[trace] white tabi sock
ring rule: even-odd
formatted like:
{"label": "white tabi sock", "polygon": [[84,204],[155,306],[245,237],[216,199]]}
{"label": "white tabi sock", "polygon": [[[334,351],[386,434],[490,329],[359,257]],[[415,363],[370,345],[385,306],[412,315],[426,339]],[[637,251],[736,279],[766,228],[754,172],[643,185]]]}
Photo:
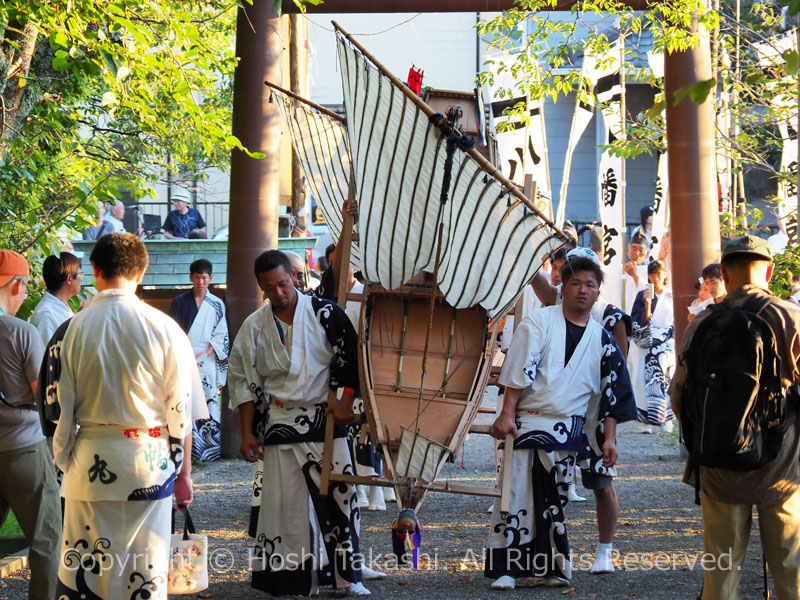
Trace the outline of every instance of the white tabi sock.
{"label": "white tabi sock", "polygon": [[613,543],[598,543],[596,549],[596,554],[604,553],[611,554],[613,545]]}

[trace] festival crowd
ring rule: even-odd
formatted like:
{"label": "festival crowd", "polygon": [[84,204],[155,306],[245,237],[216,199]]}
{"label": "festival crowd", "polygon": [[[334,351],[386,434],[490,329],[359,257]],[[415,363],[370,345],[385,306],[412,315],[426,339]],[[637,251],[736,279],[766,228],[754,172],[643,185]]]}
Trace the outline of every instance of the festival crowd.
{"label": "festival crowd", "polygon": [[[384,510],[394,496],[380,487],[333,483],[321,492],[323,441],[328,420],[335,422],[331,472],[379,477],[385,470],[367,429],[354,423],[354,414],[364,413],[357,357],[358,301],[336,302],[343,257],[341,247],[330,247],[318,279],[298,255],[268,249],[256,258],[252,272],[266,302],[245,320],[232,343],[229,338],[224,303],[210,291],[214,265],[202,258],[190,264],[190,289],[174,298],[167,315],[135,296],[150,261],[143,242],[115,225],[123,217],[116,205],[87,235],[96,241],[90,256],[96,293],[84,307],[76,301],[86,279],[80,259],[68,252],[46,258],[39,268],[47,290],[27,322],[15,317],[26,297],[32,269],[23,255],[0,249],[0,523],[12,509],[29,544],[30,598],[166,598],[173,505],[189,506],[193,500],[192,462],[220,459],[220,389],[225,385],[240,420],[242,456],[255,465],[249,532],[253,538],[252,587],[276,596],[317,594],[322,585],[349,596],[370,595],[364,581],[387,576],[360,563],[360,509]],[[684,480],[694,486],[703,511],[705,551],[719,557],[729,552],[730,568],[706,570],[702,598],[735,599],[755,505],[758,510],[765,559],[779,599],[800,598],[800,426],[794,421],[800,400],[800,304],[775,298],[767,289],[774,265],[768,243],[750,234],[727,241],[719,260],[697,274],[698,295],[686,314],[673,314],[669,236],[655,249],[651,234],[652,210],[645,209],[628,245],[623,278],[623,308],[603,300],[602,245],[594,234],[589,248],[578,246],[577,235],[553,254],[524,291],[515,314],[506,318],[496,353],[502,365],[497,383],[503,394],[491,432],[498,442],[514,435],[508,512],[493,504],[484,572],[494,590],[512,590],[523,577],[543,587],[568,587],[572,574],[565,506],[579,500],[576,481],[595,495],[598,532],[592,574],[613,573],[612,546],[621,504],[614,483],[617,463],[625,463],[616,446],[617,425],[638,420],[641,434],[682,427],[691,452]],[[691,433],[706,415],[697,416],[698,393],[735,397],[749,371],[752,404],[761,406],[766,375],[773,375],[770,418],[741,426],[764,441],[762,453],[746,468],[730,461],[713,420],[695,444]],[[725,346],[703,346],[725,337],[713,328],[737,318],[748,324],[761,354],[744,355],[737,371],[708,371]],[[180,196],[163,229],[178,238],[200,226]],[[359,294],[364,287],[351,267],[345,284],[348,293]],[[679,318],[690,322],[679,349],[675,347],[674,326]],[[122,572],[101,568],[108,555],[123,563]],[[738,345],[725,358],[735,365]],[[346,203],[343,210],[355,215],[356,206]]]}

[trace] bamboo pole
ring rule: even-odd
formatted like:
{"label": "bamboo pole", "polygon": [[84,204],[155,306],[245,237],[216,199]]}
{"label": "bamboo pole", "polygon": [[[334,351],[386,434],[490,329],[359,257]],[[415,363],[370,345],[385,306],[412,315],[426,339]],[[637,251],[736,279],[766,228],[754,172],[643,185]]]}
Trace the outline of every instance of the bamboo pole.
{"label": "bamboo pole", "polygon": [[[299,96],[306,94],[307,70],[307,61],[305,49],[308,25],[298,14],[293,14],[289,17],[290,55],[290,88]],[[291,174],[292,178],[291,203],[291,212],[296,220],[291,232],[291,237],[305,237],[309,222],[305,207],[306,196],[305,191],[305,179],[300,158],[296,150],[292,148]]]}
{"label": "bamboo pole", "polygon": [[344,117],[316,103],[278,85],[269,81],[264,81],[266,86],[290,97],[293,99],[305,104],[314,109],[340,122],[344,122],[345,121]]}
{"label": "bamboo pole", "polygon": [[555,217],[557,222],[563,224],[566,214],[566,204],[570,175],[573,151],[572,142],[575,131],[577,117],[580,104],[580,89],[576,94],[575,106],[572,117],[569,136],[568,138],[564,166],[562,172],[562,177],[559,194],[559,206]]}
{"label": "bamboo pole", "polygon": [[[310,14],[369,13],[398,13],[435,12],[439,13],[458,12],[498,12],[513,9],[516,3],[512,0],[440,0],[433,2],[426,0],[326,0],[318,4],[302,3],[302,9],[292,0],[282,0],[282,14],[289,14],[303,11]],[[579,5],[579,0],[558,0],[553,4],[540,7],[541,11],[567,11]],[[626,0],[621,3],[635,10],[647,10],[650,5],[660,3],[652,0]]]}
{"label": "bamboo pole", "polygon": [[[500,183],[514,196],[519,200],[532,212],[549,226],[558,236],[567,241],[567,237],[559,227],[536,207],[533,202],[522,193],[514,183],[503,175],[500,170],[473,148],[464,151],[474,160],[490,175],[494,177]],[[435,114],[435,111],[410,90],[405,84],[373,56],[335,21],[332,21],[334,28],[339,32],[384,75],[414,103],[426,116],[431,117]]]}
{"label": "bamboo pole", "polygon": [[[354,221],[354,216],[344,210],[342,228],[340,236],[340,248],[336,250],[342,252],[340,273],[339,271],[338,276],[337,304],[344,310],[347,300],[351,246]],[[331,471],[335,422],[332,415],[327,415],[320,481],[320,495],[324,496],[328,495],[328,488],[332,476]],[[351,167],[350,179],[348,189],[348,202],[352,203],[355,199],[355,178]],[[338,402],[336,391],[330,390],[328,396],[328,402],[329,406]]]}
{"label": "bamboo pole", "polygon": [[[620,232],[622,241],[622,254],[621,258],[624,274],[625,254],[627,246],[627,211],[626,207],[627,193],[627,173],[626,160],[623,155],[621,159],[620,205],[622,216],[622,231]],[[620,65],[619,69],[621,86],[620,109],[620,118],[621,130],[620,135],[623,140],[627,138],[626,118],[627,106],[627,93],[625,73],[625,44],[623,39],[623,43],[619,44],[620,48]],[[623,294],[622,299],[624,304],[624,277],[623,280]],[[619,35],[622,36],[621,30]],[[650,243],[648,240],[648,248]]]}

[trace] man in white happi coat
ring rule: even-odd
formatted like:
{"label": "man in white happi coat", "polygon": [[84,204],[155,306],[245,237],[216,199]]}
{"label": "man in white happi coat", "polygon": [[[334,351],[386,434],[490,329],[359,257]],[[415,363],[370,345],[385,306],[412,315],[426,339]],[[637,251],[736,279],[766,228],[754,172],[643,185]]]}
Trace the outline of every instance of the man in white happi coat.
{"label": "man in white happi coat", "polygon": [[[321,584],[328,584],[351,595],[366,595],[370,593],[362,584],[358,534],[359,516],[354,486],[342,483],[331,483],[325,495],[320,494],[321,463],[326,418],[333,418],[336,424],[331,468],[338,473],[354,473],[343,425],[353,419],[352,404],[358,388],[357,335],[345,313],[331,301],[301,294],[294,286],[290,261],[281,251],[268,250],[257,258],[254,269],[259,286],[270,302],[246,318],[234,342],[229,363],[229,388],[232,407],[239,409],[242,437],[241,452],[250,463],[263,458],[263,484],[256,528],[256,548],[251,562],[253,587],[278,596],[287,594],[314,595]],[[342,399],[328,404],[329,390],[343,389]]]}
{"label": "man in white happi coat", "polygon": [[499,379],[506,389],[502,410],[492,427],[493,436],[501,440],[510,432],[515,436],[512,470],[512,486],[509,513],[501,513],[497,502],[494,507],[484,574],[494,579],[493,589],[514,589],[516,578],[533,576],[535,585],[560,586],[568,584],[572,569],[564,516],[564,509],[578,454],[588,447],[603,459],[592,469],[599,474],[613,475],[617,456],[615,435],[617,423],[633,419],[636,413],[624,359],[611,334],[590,316],[603,280],[602,269],[595,260],[581,255],[567,258],[562,268],[562,304],[543,308],[526,317],[516,330]]}
{"label": "man in white happi coat", "polygon": [[[599,421],[594,436],[598,443],[587,444],[579,454],[577,464],[581,469],[583,487],[591,489],[595,497],[598,531],[598,542],[595,556],[590,572],[594,574],[610,573],[614,571],[613,558],[613,541],[620,511],[619,501],[613,478],[603,466],[603,454],[594,450],[601,448],[604,437],[603,422]],[[613,336],[625,359],[629,350],[628,340],[632,327],[631,318],[619,308],[605,301],[600,295],[591,310],[591,317]],[[560,287],[543,281],[543,277],[537,274],[533,282],[533,286],[545,305],[550,306],[561,302]],[[590,249],[578,247],[570,250],[565,254],[569,258],[583,255],[592,259],[601,266],[596,253]],[[569,489],[569,501],[582,501],[583,499],[574,492],[574,482]],[[633,403],[628,407],[633,411]]]}
{"label": "man in white happi coat", "polygon": [[624,272],[622,277],[623,285],[623,308],[627,313],[631,312],[637,293],[645,289],[648,283],[647,276],[646,261],[648,253],[648,242],[646,238],[640,235],[632,236],[627,249],[627,255],[629,260],[624,264]]}
{"label": "man in white happi coat", "polygon": [[205,399],[209,415],[209,419],[198,419],[194,421],[192,451],[195,458],[202,461],[211,461],[219,459],[221,438],[220,421],[219,388],[226,384],[227,378],[228,358],[230,347],[224,303],[208,291],[213,275],[210,261],[201,258],[190,264],[191,290],[177,296],[171,303],[169,313],[187,334],[191,342],[201,379]]}
{"label": "man in white happi coat", "polygon": [[137,298],[135,292],[149,264],[145,246],[135,235],[112,233],[99,239],[90,255],[98,293],[87,307],[55,332],[64,337],[48,350],[49,383],[43,412],[57,423],[53,441],[55,461],[64,473],[61,493],[65,501],[63,538],[58,577],[58,599],[99,598],[110,600],[125,598],[166,599],[172,495],[179,505],[188,505],[193,498],[190,461],[192,416],[203,416],[204,405],[192,402],[194,387],[199,381],[189,339],[171,318]]}
{"label": "man in white happi coat", "polygon": [[74,255],[68,252],[62,252],[60,256],[50,255],[44,261],[42,267],[42,274],[46,287],[46,291],[28,320],[37,328],[44,346],[48,343],[53,334],[58,327],[73,316],[73,312],[68,304],[69,300],[80,292],[83,281],[83,273],[81,269],[81,261]]}

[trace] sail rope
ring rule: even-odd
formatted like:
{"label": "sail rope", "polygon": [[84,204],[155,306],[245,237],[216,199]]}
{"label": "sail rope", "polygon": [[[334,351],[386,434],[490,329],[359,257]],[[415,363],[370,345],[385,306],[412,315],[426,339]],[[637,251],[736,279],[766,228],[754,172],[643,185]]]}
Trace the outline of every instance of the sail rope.
{"label": "sail rope", "polygon": [[436,248],[436,258],[434,263],[433,282],[431,290],[429,314],[422,360],[422,368],[416,415],[413,425],[415,431],[418,425],[422,407],[424,384],[427,373],[427,361],[433,325],[439,266],[440,266],[444,224],[442,219],[445,206],[448,200],[453,163],[456,147],[464,151],[474,146],[474,139],[470,136],[459,132],[456,126],[463,114],[462,106],[456,104],[449,109],[446,117],[440,113],[435,113],[429,117],[429,122],[440,129],[446,141],[446,155],[440,197],[440,204],[438,214],[438,230]]}

